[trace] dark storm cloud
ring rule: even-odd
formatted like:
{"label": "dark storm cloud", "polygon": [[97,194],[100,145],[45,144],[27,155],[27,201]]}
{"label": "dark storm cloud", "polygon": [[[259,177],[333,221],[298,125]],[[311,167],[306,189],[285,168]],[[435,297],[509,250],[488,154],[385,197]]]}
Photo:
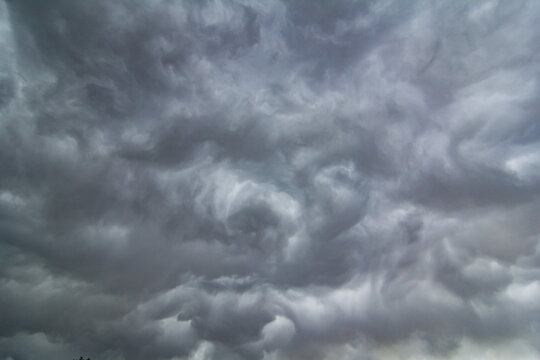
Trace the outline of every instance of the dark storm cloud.
{"label": "dark storm cloud", "polygon": [[85,354],[98,359],[378,359],[432,357],[455,358],[536,358],[540,346],[539,287],[540,245],[540,165],[538,105],[540,7],[533,1],[160,1],[2,1],[0,16],[0,359],[71,358]]}

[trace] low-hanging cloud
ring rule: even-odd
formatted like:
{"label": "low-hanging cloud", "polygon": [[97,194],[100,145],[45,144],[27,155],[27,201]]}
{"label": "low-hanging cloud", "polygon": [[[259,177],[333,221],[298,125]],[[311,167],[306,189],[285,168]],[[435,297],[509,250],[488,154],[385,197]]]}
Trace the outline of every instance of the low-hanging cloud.
{"label": "low-hanging cloud", "polygon": [[286,1],[68,1],[13,0],[0,2],[0,359],[70,358],[87,355],[97,359],[358,359],[427,358],[530,359],[540,356],[540,177],[539,66],[540,3],[531,0],[425,1]]}

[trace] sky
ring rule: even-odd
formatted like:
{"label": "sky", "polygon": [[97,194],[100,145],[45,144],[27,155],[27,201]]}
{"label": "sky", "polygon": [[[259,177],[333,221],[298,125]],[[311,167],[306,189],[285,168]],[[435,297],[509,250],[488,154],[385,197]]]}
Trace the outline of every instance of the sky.
{"label": "sky", "polygon": [[540,0],[502,0],[184,0],[0,0],[0,360],[71,359],[83,356],[98,360],[350,360],[434,359],[527,360],[540,357]]}

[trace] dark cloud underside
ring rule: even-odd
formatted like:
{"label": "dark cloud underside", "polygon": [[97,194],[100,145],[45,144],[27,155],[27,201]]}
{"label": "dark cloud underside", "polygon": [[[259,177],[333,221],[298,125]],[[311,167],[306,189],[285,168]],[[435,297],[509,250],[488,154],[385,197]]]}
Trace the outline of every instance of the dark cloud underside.
{"label": "dark cloud underside", "polygon": [[95,359],[413,359],[420,358],[533,359],[540,356],[540,44],[540,4],[536,1],[396,1],[300,1],[131,1],[12,0],[0,2],[0,360],[74,358],[84,354]]}

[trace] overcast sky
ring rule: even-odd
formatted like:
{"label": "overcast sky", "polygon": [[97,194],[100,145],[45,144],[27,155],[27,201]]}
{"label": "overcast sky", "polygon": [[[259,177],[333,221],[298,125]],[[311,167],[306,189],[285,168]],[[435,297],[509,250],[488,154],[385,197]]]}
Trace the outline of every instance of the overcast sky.
{"label": "overcast sky", "polygon": [[539,359],[540,344],[540,0],[492,0],[252,0],[192,1],[158,0],[0,0],[0,360],[56,360],[87,356],[95,360],[236,360]]}

